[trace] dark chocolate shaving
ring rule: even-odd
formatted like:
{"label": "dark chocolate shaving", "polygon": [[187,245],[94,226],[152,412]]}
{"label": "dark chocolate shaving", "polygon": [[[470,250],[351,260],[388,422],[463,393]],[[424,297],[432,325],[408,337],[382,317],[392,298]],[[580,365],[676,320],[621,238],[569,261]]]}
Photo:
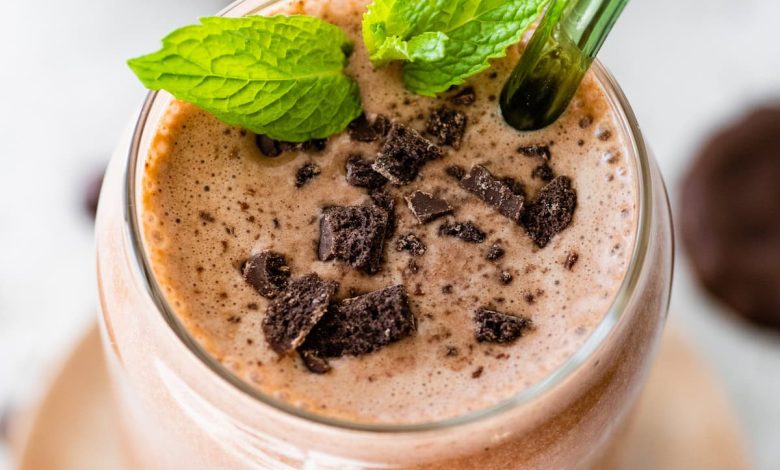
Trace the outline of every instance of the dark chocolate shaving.
{"label": "dark chocolate shaving", "polygon": [[385,143],[380,151],[376,160],[372,165],[373,169],[381,174],[394,184],[399,185],[406,185],[415,179],[423,165],[430,160],[436,159],[442,156],[441,150],[414,130],[399,123],[393,123],[390,128]]}
{"label": "dark chocolate shaving", "polygon": [[416,191],[405,197],[408,206],[413,214],[421,224],[427,223],[445,215],[452,213],[453,209],[446,200],[433,196],[432,194],[421,191]]}
{"label": "dark chocolate shaving", "polygon": [[540,157],[545,160],[550,160],[551,154],[549,146],[545,145],[532,145],[530,146],[522,146],[517,149],[518,153],[528,157]]}
{"label": "dark chocolate shaving", "polygon": [[476,94],[473,86],[466,86],[461,89],[454,95],[450,99],[451,102],[457,105],[469,105],[473,104],[476,100]]}
{"label": "dark chocolate shaving", "polygon": [[248,258],[244,263],[242,267],[242,274],[245,280],[261,295],[268,298],[274,298],[280,291],[286,287],[290,276],[290,269],[283,255],[272,251],[264,251]]}
{"label": "dark chocolate shaving", "polygon": [[274,351],[281,355],[285,354],[295,349],[302,344],[309,333],[325,314],[331,299],[338,287],[338,283],[331,281],[324,281],[315,274],[310,274],[293,281],[269,304],[266,315],[262,322],[262,329],[269,344]]}
{"label": "dark chocolate shaving", "polygon": [[312,331],[301,348],[304,351],[312,351],[321,357],[339,357],[345,355],[361,355],[369,353],[412,334],[416,329],[416,321],[409,307],[407,294],[403,286],[399,285],[345,300],[336,305],[331,305],[327,313]]}
{"label": "dark chocolate shaving", "polygon": [[458,238],[466,242],[473,243],[483,243],[487,235],[472,222],[457,222],[452,224],[446,223],[442,224],[439,228],[439,234]]}
{"label": "dark chocolate shaving", "polygon": [[330,371],[331,367],[327,359],[320,356],[314,351],[310,350],[299,350],[299,354],[304,364],[309,371],[315,374],[324,374]]}
{"label": "dark chocolate shaving", "polygon": [[370,190],[375,190],[381,188],[387,183],[387,179],[372,168],[372,162],[364,159],[358,154],[351,155],[346,163],[346,181],[353,186],[366,188]]}
{"label": "dark chocolate shaving", "polygon": [[389,130],[390,122],[384,115],[378,115],[373,122],[369,122],[364,113],[363,114],[349,124],[348,129],[348,134],[352,140],[363,142],[372,142],[385,136]]}
{"label": "dark chocolate shaving", "polygon": [[461,187],[474,194],[489,205],[495,208],[498,212],[516,223],[520,223],[524,208],[524,198],[514,193],[508,185],[494,177],[484,166],[479,165],[475,165],[464,179],[460,183]]}
{"label": "dark chocolate shaving", "polygon": [[295,186],[299,188],[306,184],[321,173],[319,166],[313,163],[309,162],[300,167],[296,172],[295,181]]}
{"label": "dark chocolate shaving", "polygon": [[545,182],[550,182],[555,177],[553,170],[546,162],[534,168],[531,174],[532,178],[537,178]]}
{"label": "dark chocolate shaving", "polygon": [[466,129],[468,119],[465,113],[445,107],[442,107],[433,111],[427,123],[426,132],[435,137],[439,145],[446,145],[456,149],[460,148],[461,142]]}
{"label": "dark chocolate shaving", "polygon": [[422,256],[426,251],[427,247],[416,235],[409,233],[398,238],[396,242],[396,251],[405,251],[414,256]]}
{"label": "dark chocolate shaving", "polygon": [[510,315],[486,308],[479,308],[475,313],[474,319],[475,327],[475,336],[478,342],[505,343],[510,343],[522,336],[524,332],[532,327],[532,322],[528,317]]}
{"label": "dark chocolate shaving", "polygon": [[382,259],[384,243],[387,235],[389,216],[387,210],[376,206],[332,206],[324,209],[320,224],[319,260],[326,261],[335,259],[368,274],[374,274],[379,271]]}
{"label": "dark chocolate shaving", "polygon": [[522,219],[523,224],[527,232],[538,247],[544,248],[554,236],[566,228],[571,222],[576,207],[577,199],[576,193],[571,186],[571,180],[564,176],[559,176],[545,186],[539,193],[535,201],[527,207]]}

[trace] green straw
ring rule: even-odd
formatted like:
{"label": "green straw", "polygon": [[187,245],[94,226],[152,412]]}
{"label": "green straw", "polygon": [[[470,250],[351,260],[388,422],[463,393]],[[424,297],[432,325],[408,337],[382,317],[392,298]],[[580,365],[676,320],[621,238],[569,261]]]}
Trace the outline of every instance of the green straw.
{"label": "green straw", "polygon": [[628,0],[552,0],[545,14],[519,62],[502,90],[500,103],[504,119],[512,126],[521,131],[537,130],[552,124],[566,109],[580,83]]}

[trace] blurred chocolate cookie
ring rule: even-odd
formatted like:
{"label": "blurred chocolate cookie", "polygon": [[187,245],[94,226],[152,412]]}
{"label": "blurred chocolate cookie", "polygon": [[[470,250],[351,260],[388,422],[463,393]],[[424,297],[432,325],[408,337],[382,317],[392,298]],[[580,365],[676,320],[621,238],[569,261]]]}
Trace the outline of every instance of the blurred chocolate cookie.
{"label": "blurred chocolate cookie", "polygon": [[683,184],[680,224],[682,239],[701,283],[710,293],[730,306],[738,313],[752,322],[780,330],[780,106],[755,110],[729,127],[718,132],[703,146]]}

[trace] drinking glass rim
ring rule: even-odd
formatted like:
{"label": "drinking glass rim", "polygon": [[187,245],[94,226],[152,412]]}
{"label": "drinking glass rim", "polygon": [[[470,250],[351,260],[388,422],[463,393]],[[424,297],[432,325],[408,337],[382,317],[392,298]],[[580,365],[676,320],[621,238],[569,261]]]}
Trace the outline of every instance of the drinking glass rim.
{"label": "drinking glass rim", "polygon": [[[146,292],[174,333],[195,356],[213,372],[239,391],[260,402],[286,414],[309,422],[343,430],[379,433],[418,433],[452,428],[484,421],[530,403],[564,381],[583,366],[609,336],[624,314],[642,274],[649,243],[652,213],[652,182],[649,154],[635,115],[625,95],[615,79],[599,60],[595,60],[590,68],[604,92],[611,109],[617,113],[618,122],[628,139],[638,178],[638,202],[639,216],[631,259],[624,278],[608,311],[583,344],[556,369],[539,381],[509,398],[486,408],[435,421],[407,424],[374,424],[329,417],[302,409],[260,391],[241,379],[211,356],[189,333],[169,305],[153,274],[144,245],[137,201],[137,174],[142,138],[147,127],[149,114],[160,92],[152,91],[148,93],[135,124],[125,169],[123,193],[125,233],[130,242],[131,254]],[[244,2],[237,1],[219,14],[224,16]],[[256,7],[256,11],[283,0],[271,0]],[[139,161],[145,161],[146,155]]]}

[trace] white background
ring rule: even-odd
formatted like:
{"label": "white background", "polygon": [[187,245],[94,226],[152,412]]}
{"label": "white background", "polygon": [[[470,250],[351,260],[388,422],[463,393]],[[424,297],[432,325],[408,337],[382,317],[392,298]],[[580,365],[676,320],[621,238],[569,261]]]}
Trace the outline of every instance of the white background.
{"label": "white background", "polygon": [[[4,0],[0,30],[0,409],[30,400],[79,334],[93,321],[95,307],[92,224],[80,205],[82,189],[90,174],[101,169],[125,125],[145,93],[124,64],[126,58],[156,49],[161,36],[171,29],[217,11],[226,3],[219,0],[41,0],[34,2]],[[753,105],[780,98],[780,2],[773,0],[634,0],[628,7],[600,56],[621,82],[658,157],[676,209],[678,185],[697,146],[713,128]],[[757,468],[771,470],[780,460],[780,335],[764,334],[730,319],[718,306],[702,297],[689,277],[683,252],[678,259],[672,315],[699,347],[724,384],[742,420]],[[0,468],[12,468],[0,445]]]}

